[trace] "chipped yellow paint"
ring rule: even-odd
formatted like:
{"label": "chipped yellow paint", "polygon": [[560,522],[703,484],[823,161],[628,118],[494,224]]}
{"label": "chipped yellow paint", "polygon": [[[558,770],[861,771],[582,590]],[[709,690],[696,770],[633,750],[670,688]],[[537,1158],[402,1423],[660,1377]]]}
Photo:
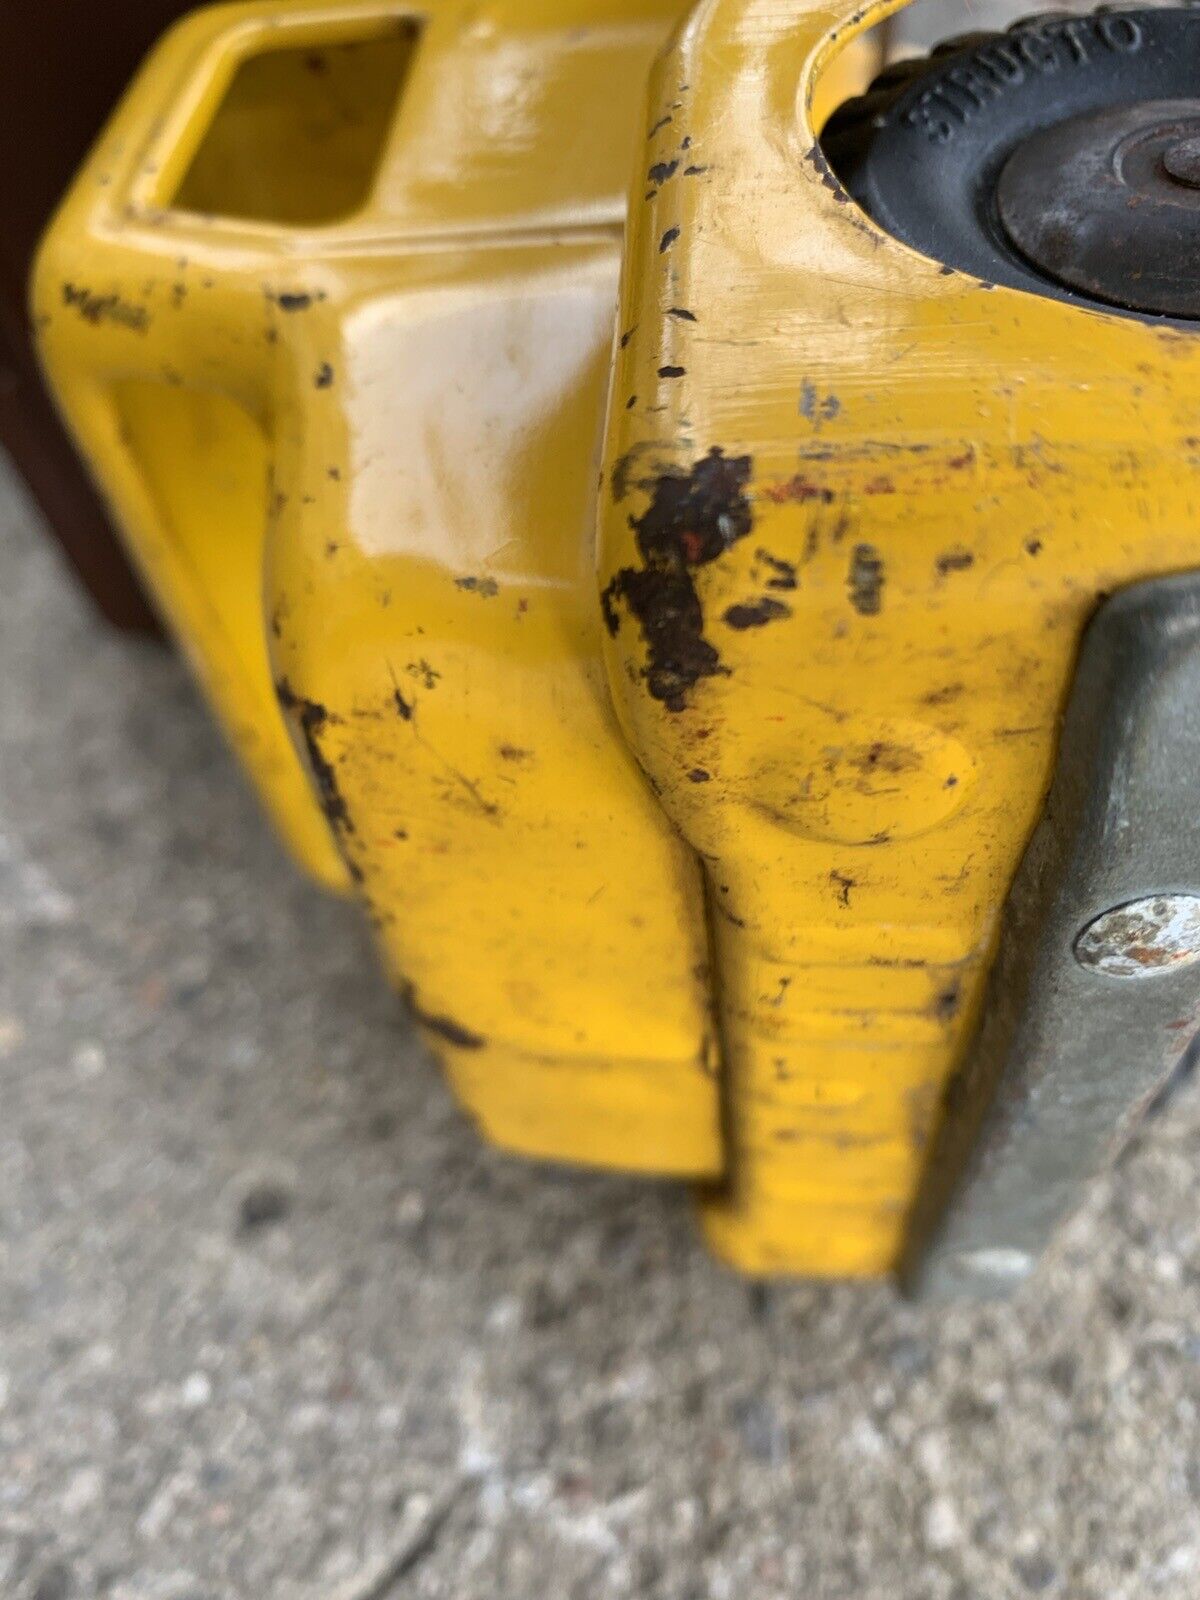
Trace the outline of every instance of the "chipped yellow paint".
{"label": "chipped yellow paint", "polygon": [[[1101,596],[1125,584],[1200,564],[1200,439],[1194,418],[1200,359],[1197,337],[982,284],[930,262],[881,233],[839,190],[816,153],[811,106],[822,66],[843,41],[896,7],[830,1],[711,0],[697,9],[652,78],[650,160],[687,162],[631,215],[608,434],[599,562],[611,616],[610,679],[626,733],[681,832],[705,862],[718,964],[731,1180],[704,1203],[706,1233],[722,1256],[751,1271],[878,1275],[894,1265],[940,1098],[977,1021],[1004,898],[1050,782],[1059,718],[1082,629]],[[662,538],[694,585],[708,655],[674,651],[698,673],[681,691],[639,610]],[[721,535],[710,560],[702,534],[717,518]],[[672,523],[667,503],[692,496]]]}
{"label": "chipped yellow paint", "polygon": [[630,158],[642,133],[646,76],[680,7],[676,0],[560,0],[549,17],[533,0],[447,1],[423,16],[388,3],[268,1],[197,12],[160,44],[90,158],[42,248],[34,294],[43,358],[61,405],[174,629],[291,848],[319,879],[362,896],[386,958],[464,1103],[496,1142],[535,1155],[701,1177],[721,1170],[706,934],[697,864],[663,815],[618,733],[606,685],[594,574],[595,497]]}
{"label": "chipped yellow paint", "polygon": [[[841,194],[815,151],[815,128],[874,62],[865,30],[895,7],[836,0],[706,0],[668,43],[679,0],[506,0],[481,7],[449,0],[424,15],[365,0],[262,0],[196,13],[160,45],[90,159],[45,242],[34,287],[42,354],[65,413],[216,709],[294,852],[324,882],[362,897],[393,979],[408,995],[457,1092],[487,1135],[515,1151],[705,1179],[704,1226],[722,1255],[751,1271],[878,1274],[894,1265],[944,1087],[969,1046],[1009,884],[1044,799],[1080,633],[1102,593],[1200,560],[1200,432],[1192,418],[1200,360],[1193,337],[976,283],[889,240]],[[612,319],[628,194],[630,211],[617,341]]]}

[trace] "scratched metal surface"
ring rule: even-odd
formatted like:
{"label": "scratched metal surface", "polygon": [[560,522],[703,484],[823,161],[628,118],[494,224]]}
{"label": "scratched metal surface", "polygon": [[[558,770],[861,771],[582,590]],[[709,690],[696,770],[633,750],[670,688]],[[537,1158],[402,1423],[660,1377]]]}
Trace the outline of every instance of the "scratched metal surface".
{"label": "scratched metal surface", "polygon": [[678,1189],[556,1173],[489,1154],[454,1109],[376,972],[353,914],[307,887],[284,861],[177,663],[95,625],[23,498],[5,477],[0,486],[0,1587],[5,1600],[377,1600],[384,1595],[476,1600],[627,1596],[643,1600],[974,1600],[1041,1595],[1104,1600],[1200,1594],[1200,1294],[1194,1175],[1200,1151],[1200,1096],[1189,1090],[1094,1195],[1034,1282],[1011,1307],[917,1313],[881,1287],[748,1289],[705,1256]]}

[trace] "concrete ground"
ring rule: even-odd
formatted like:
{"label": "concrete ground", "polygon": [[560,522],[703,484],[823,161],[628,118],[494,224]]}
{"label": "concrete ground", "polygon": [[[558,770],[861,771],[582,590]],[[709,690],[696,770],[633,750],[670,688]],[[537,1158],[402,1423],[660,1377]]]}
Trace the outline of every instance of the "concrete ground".
{"label": "concrete ground", "polygon": [[[1097,9],[1095,0],[994,0],[910,0],[909,4],[888,23],[893,52],[898,54],[921,53],[945,39],[970,33],[1005,29],[1015,21],[1044,12],[1087,14]],[[1165,0],[1138,0],[1149,7]]]}
{"label": "concrete ground", "polygon": [[457,1600],[726,1600],[997,1600],[1034,1595],[1107,1600],[1200,1596],[1200,1225],[1197,1220],[1200,1094],[1189,1089],[1093,1194],[1036,1281],[1008,1308],[914,1311],[885,1287],[747,1286],[706,1259],[681,1189],[533,1168],[480,1148],[377,975],[356,913],[309,888],[282,857],[176,658],[109,633],[92,618],[18,487],[0,477],[0,1592],[8,1600],[381,1600],[399,1595]]}
{"label": "concrete ground", "polygon": [[[943,40],[981,32],[1002,31],[1018,20],[1052,9],[1056,13],[1086,14],[1096,9],[1096,0],[1054,0],[1053,4],[1030,0],[910,0],[906,7],[884,23],[887,59],[922,54]],[[1141,5],[1177,4],[1177,0],[1138,0]]]}

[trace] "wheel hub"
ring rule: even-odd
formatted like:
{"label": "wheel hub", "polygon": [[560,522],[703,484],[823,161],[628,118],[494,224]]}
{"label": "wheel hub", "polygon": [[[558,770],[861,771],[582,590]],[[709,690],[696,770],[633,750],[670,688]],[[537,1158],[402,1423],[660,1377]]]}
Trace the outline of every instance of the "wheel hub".
{"label": "wheel hub", "polygon": [[926,256],[988,281],[1144,317],[1200,320],[1200,96],[1195,63],[1200,59],[1200,7],[1109,9],[1078,17],[1043,15],[1014,25],[1008,34],[976,35],[940,46],[929,59],[892,64],[866,94],[836,111],[822,136],[826,157],[843,184],[877,224]]}
{"label": "wheel hub", "polygon": [[1152,101],[1078,116],[1040,131],[1018,146],[1003,168],[995,191],[999,215],[1008,238],[1029,262],[1059,282],[1084,294],[1135,310],[1186,318],[1200,311],[1200,99]]}

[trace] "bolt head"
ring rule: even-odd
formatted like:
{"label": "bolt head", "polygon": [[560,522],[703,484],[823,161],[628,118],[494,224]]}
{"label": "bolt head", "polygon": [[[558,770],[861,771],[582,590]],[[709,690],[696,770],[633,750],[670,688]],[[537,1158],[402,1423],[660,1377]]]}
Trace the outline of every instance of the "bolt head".
{"label": "bolt head", "polygon": [[1164,170],[1174,181],[1193,188],[1200,188],[1200,137],[1183,138],[1163,152],[1161,160]]}
{"label": "bolt head", "polygon": [[1075,939],[1074,955],[1081,966],[1106,976],[1125,979],[1146,979],[1200,959],[1200,894],[1163,894],[1136,899],[1103,912],[1086,925]]}

